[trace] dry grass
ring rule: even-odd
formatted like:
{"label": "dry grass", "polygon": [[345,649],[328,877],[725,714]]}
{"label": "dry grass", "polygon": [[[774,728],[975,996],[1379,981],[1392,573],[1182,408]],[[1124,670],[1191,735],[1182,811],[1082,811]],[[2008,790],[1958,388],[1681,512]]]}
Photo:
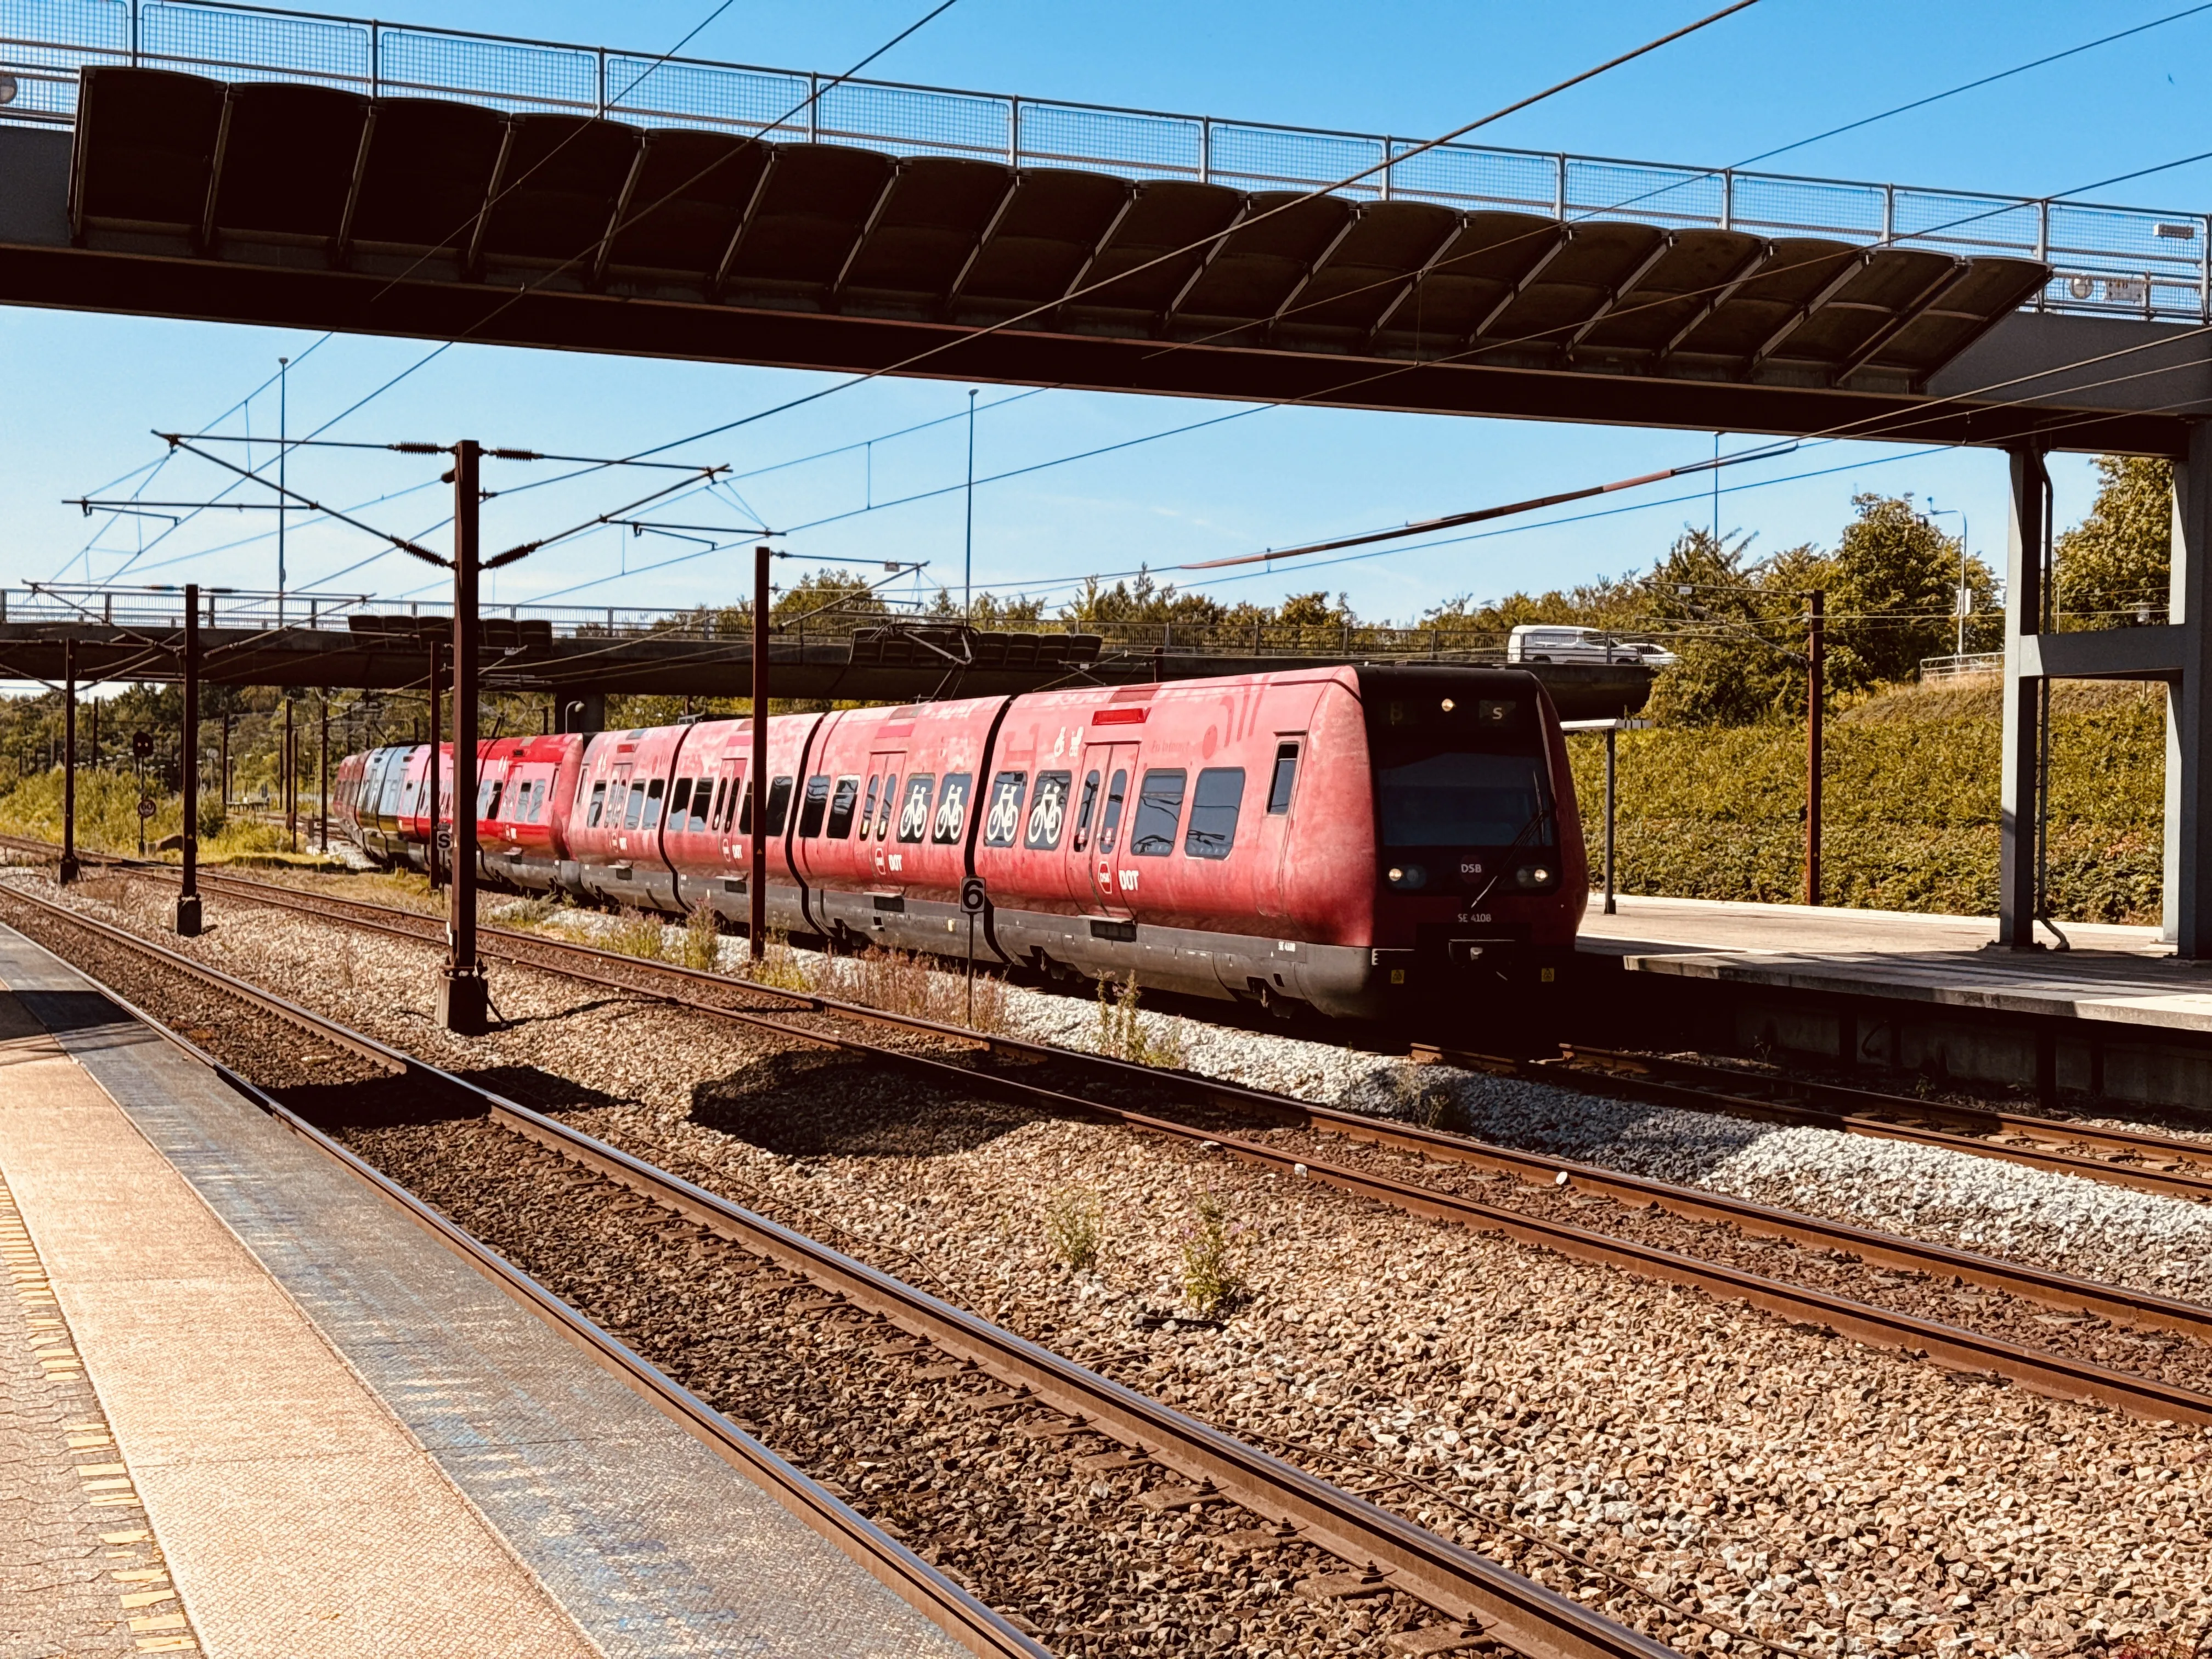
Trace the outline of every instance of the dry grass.
{"label": "dry grass", "polygon": [[602,934],[600,943],[608,950],[653,961],[666,960],[665,926],[659,915],[624,907]]}
{"label": "dry grass", "polygon": [[940,970],[928,956],[872,948],[851,960],[839,984],[842,993],[854,1000],[889,1012],[989,1033],[1002,1033],[1009,1028],[1005,981],[998,976],[978,972],[974,980],[973,1018],[969,1017],[968,982],[963,972]]}
{"label": "dry grass", "polygon": [[787,933],[771,931],[765,939],[763,956],[756,961],[748,955],[737,968],[738,976],[772,988],[803,993],[817,991],[816,971],[803,956],[791,946]]}
{"label": "dry grass", "polygon": [[719,915],[710,906],[702,904],[691,910],[678,945],[678,957],[682,966],[702,971],[712,971],[719,968],[721,933]]}
{"label": "dry grass", "polygon": [[1169,1021],[1159,1033],[1149,1032],[1139,1010],[1139,991],[1133,970],[1117,989],[1110,979],[1101,979],[1097,991],[1098,1012],[1097,1034],[1098,1052],[1131,1062],[1178,1070],[1185,1065],[1188,1052],[1180,1021]]}

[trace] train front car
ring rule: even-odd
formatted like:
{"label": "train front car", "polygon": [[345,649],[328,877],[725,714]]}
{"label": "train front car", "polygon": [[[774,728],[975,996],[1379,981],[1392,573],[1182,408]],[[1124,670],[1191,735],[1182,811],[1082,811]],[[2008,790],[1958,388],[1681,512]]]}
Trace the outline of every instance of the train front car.
{"label": "train front car", "polygon": [[1534,676],[1511,670],[1382,665],[1357,669],[1362,730],[1371,779],[1373,884],[1370,968],[1362,1013],[1451,1012],[1518,1017],[1528,999],[1564,981],[1587,901],[1587,861],[1563,735],[1548,696]]}

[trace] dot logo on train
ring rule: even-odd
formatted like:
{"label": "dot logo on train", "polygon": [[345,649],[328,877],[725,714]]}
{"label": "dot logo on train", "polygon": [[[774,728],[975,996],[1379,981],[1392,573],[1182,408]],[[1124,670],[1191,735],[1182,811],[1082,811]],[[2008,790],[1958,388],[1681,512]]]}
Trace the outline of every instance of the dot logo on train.
{"label": "dot logo on train", "polygon": [[[1012,969],[1064,981],[1103,979],[1339,1018],[1382,1018],[1424,999],[1508,1007],[1561,983],[1587,897],[1587,867],[1563,737],[1549,697],[1524,671],[1425,664],[1366,665],[775,716],[757,768],[750,720],[481,742],[476,858],[487,884],[679,915],[706,907],[738,926],[750,921],[753,795],[762,796],[769,926],[850,948],[945,951],[969,879],[988,882],[992,902],[978,956]],[[450,748],[430,788],[430,749],[414,744],[349,755],[339,768],[333,806],[345,831],[378,860],[421,866],[434,825],[453,813]]]}

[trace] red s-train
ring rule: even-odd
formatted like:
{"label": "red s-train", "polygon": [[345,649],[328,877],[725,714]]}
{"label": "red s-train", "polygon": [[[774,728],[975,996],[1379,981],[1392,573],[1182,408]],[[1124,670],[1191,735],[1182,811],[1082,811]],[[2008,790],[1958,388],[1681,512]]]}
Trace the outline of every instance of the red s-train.
{"label": "red s-train", "polygon": [[[978,956],[1051,974],[1135,978],[1146,987],[1375,1018],[1426,989],[1549,981],[1571,953],[1587,896],[1587,866],[1565,745],[1553,704],[1534,677],[1510,670],[1394,664],[780,716],[770,721],[766,813],[770,926],[839,940],[957,955],[967,947],[959,891],[970,874],[988,885]],[[735,921],[748,916],[750,721],[702,719],[674,726],[482,742],[477,856],[488,882],[680,914],[705,904]],[[428,746],[350,755],[341,765],[332,805],[343,825],[374,856],[420,865],[428,834]],[[451,747],[441,751],[441,819],[451,820]]]}

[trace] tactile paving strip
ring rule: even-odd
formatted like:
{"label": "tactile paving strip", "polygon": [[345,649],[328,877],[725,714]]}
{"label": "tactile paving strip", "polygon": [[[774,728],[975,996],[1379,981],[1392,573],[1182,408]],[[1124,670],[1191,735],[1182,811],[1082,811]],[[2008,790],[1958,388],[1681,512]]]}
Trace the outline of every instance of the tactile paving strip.
{"label": "tactile paving strip", "polygon": [[[199,1645],[145,1516],[129,1468],[117,1448],[33,1238],[0,1170],[0,1255],[8,1267],[11,1294],[0,1303],[0,1652],[100,1659],[149,1652],[198,1650]],[[58,1057],[52,1039],[8,1033],[0,1039],[0,1065],[36,1040]]]}

